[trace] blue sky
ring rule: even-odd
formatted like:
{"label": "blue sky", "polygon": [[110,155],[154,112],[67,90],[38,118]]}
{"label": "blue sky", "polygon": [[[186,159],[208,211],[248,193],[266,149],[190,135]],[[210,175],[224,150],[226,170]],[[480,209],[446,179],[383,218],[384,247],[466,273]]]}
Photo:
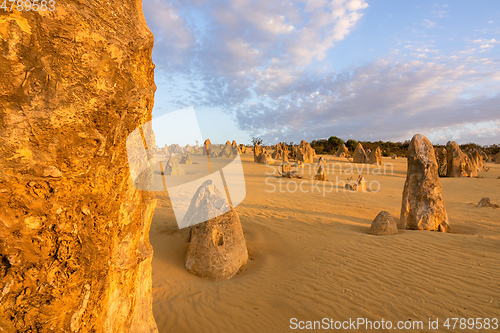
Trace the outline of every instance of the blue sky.
{"label": "blue sky", "polygon": [[[303,0],[216,0],[143,0],[144,15],[155,38],[153,57],[157,87],[153,116],[158,117],[186,107],[194,107],[203,137],[217,143],[235,139],[239,143],[249,143],[252,136],[261,136],[266,144],[324,138],[335,135],[343,139],[404,141],[417,133],[425,134],[435,143],[445,143],[449,140],[487,144],[500,144],[500,0],[487,1]],[[179,142],[184,142],[182,127],[178,129]]]}

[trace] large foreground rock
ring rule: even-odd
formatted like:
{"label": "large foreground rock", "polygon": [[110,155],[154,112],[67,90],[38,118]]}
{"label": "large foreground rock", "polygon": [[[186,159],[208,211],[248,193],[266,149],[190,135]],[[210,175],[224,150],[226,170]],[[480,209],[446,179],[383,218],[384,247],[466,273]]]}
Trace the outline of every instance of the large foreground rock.
{"label": "large foreground rock", "polygon": [[369,233],[375,235],[389,235],[398,233],[397,223],[393,217],[389,212],[385,211],[381,211],[372,222]]}
{"label": "large foreground rock", "polygon": [[438,174],[438,167],[433,146],[427,138],[420,134],[416,134],[412,139],[408,149],[408,158],[407,175],[403,191],[402,204],[399,228],[404,229],[435,230],[446,232],[450,231],[449,223],[441,190],[441,185]]}
{"label": "large foreground rock", "polygon": [[[119,332],[140,333],[157,331],[152,312],[151,269],[152,249],[148,239],[150,223],[156,202],[152,194],[135,189],[130,173],[126,145],[128,135],[139,126],[150,120],[155,88],[151,55],[154,41],[142,14],[141,1],[131,0],[110,1],[69,0],[55,2],[55,11],[1,11],[0,28],[1,105],[0,110],[0,288],[0,332]],[[130,145],[144,150],[143,140],[132,140]],[[139,176],[149,180],[150,171],[146,171]]]}
{"label": "large foreground rock", "polygon": [[190,241],[186,257],[185,264],[186,269],[191,273],[204,278],[213,279],[227,279],[233,276],[237,273],[241,266],[245,265],[248,259],[248,254],[245,241],[238,214],[233,208],[228,206],[220,191],[211,181],[206,181],[198,190],[193,199],[186,215],[187,219],[213,216],[215,211],[222,210],[226,212],[205,222],[192,226]]}
{"label": "large foreground rock", "polygon": [[449,141],[446,146],[447,154],[447,177],[477,177],[477,168],[466,154],[462,152],[462,151],[456,142]]}

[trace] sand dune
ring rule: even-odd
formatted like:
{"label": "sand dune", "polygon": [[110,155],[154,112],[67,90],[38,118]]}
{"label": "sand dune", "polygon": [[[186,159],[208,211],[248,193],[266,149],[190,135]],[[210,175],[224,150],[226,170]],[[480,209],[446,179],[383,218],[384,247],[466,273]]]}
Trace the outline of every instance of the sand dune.
{"label": "sand dune", "polygon": [[[236,209],[240,216],[250,256],[249,263],[232,279],[225,281],[208,281],[189,274],[183,266],[188,244],[179,233],[174,231],[176,222],[168,200],[162,199],[153,219],[150,236],[154,248],[153,273],[154,316],[161,332],[290,332],[290,319],[307,320],[321,320],[326,317],[341,321],[363,317],[370,320],[421,321],[426,325],[423,331],[450,332],[441,326],[439,330],[428,330],[428,319],[440,318],[440,324],[448,317],[471,318],[500,318],[500,209],[474,207],[482,197],[490,197],[493,203],[500,203],[500,165],[487,164],[491,171],[480,173],[480,178],[441,178],[443,193],[451,225],[451,234],[423,231],[403,231],[393,236],[374,236],[367,234],[372,220],[383,209],[399,218],[401,196],[406,174],[406,159],[383,159],[386,167],[392,162],[394,170],[382,175],[363,172],[368,185],[380,183],[380,190],[364,193],[344,192],[342,184],[328,184],[326,190],[332,189],[332,193],[323,193],[323,187],[312,187],[316,182],[310,179],[316,170],[304,168],[304,179],[283,179],[274,175],[265,175],[273,170],[268,166],[254,163],[252,155],[246,154],[242,156],[247,189],[247,197]],[[353,175],[338,172],[338,165],[334,174],[328,173],[328,180],[344,181]],[[330,163],[340,163],[345,171],[353,166],[344,159],[326,155]],[[279,192],[280,180],[283,192]]]}

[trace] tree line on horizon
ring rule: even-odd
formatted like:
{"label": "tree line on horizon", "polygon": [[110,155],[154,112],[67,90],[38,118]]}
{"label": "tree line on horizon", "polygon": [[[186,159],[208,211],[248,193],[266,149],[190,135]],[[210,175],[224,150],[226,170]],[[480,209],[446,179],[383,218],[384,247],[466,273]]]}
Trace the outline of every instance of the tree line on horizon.
{"label": "tree line on horizon", "polygon": [[[317,154],[328,154],[333,155],[344,143],[351,153],[355,150],[356,146],[361,143],[364,149],[374,150],[378,147],[380,147],[383,156],[389,157],[395,154],[400,157],[406,157],[408,148],[410,144],[410,139],[403,142],[380,141],[358,141],[351,139],[345,141],[336,136],[332,136],[327,139],[319,139],[311,141],[310,145],[315,150]],[[500,145],[496,144],[482,146],[474,143],[468,143],[466,144],[459,145],[462,151],[467,152],[477,149],[491,156],[500,153]],[[256,144],[263,145],[263,140],[258,137],[252,137],[252,145]],[[285,143],[290,147],[296,145],[294,142]],[[436,148],[441,147],[446,147],[446,145],[432,145]]]}

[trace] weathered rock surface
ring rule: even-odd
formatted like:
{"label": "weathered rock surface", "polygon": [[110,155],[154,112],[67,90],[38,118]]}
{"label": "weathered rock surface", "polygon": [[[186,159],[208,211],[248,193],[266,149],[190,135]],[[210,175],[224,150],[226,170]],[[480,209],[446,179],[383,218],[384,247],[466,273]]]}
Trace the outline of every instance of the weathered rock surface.
{"label": "weathered rock surface", "polygon": [[218,157],[229,158],[234,158],[234,154],[233,147],[230,141],[227,141],[225,145],[218,155]]}
{"label": "weathered rock surface", "polygon": [[285,143],[281,142],[275,146],[275,149],[272,155],[272,158],[278,160],[283,160],[284,162],[285,158],[288,160],[289,151],[288,147]]}
{"label": "weathered rock surface", "polygon": [[403,192],[400,222],[397,226],[401,229],[434,230],[445,232],[449,232],[450,228],[441,189],[441,185],[438,174],[438,167],[433,146],[429,140],[424,136],[420,134],[416,134],[412,139],[408,148],[408,160],[407,175]]}
{"label": "weathered rock surface", "polygon": [[477,169],[467,155],[463,153],[457,143],[451,141],[448,142],[446,147],[447,153],[447,177],[477,177]]}
{"label": "weathered rock surface", "polygon": [[483,158],[479,151],[476,149],[474,149],[471,153],[470,151],[469,157],[476,168],[477,172],[478,172],[482,171],[484,166],[483,162]]}
{"label": "weathered rock surface", "polygon": [[298,147],[296,151],[296,157],[297,161],[301,161],[305,163],[312,163],[314,162],[314,158],[316,155],[315,150],[311,147],[309,143],[304,140],[302,140]]}
{"label": "weathered rock surface", "polygon": [[[151,55],[154,39],[144,20],[140,1],[106,1],[56,1],[56,11],[26,11],[2,12],[0,22],[0,92],[0,136],[3,140],[0,146],[0,289],[0,324],[2,332],[121,332],[140,333],[157,331],[152,312],[151,277],[152,248],[149,242],[149,228],[156,201],[151,194],[136,189],[130,176],[126,146],[127,135],[150,120],[155,88]],[[153,175],[147,171],[139,176],[148,179]],[[144,143],[140,141],[130,143],[142,148]]]}
{"label": "weathered rock surface", "polygon": [[353,155],[353,162],[356,163],[366,163],[367,159],[367,156],[365,152],[361,143],[357,143],[359,144],[357,145]]}
{"label": "weathered rock surface", "polygon": [[316,175],[314,176],[314,180],[325,181],[326,181],[326,173],[325,168],[323,164],[319,163],[318,165],[318,169]]}
{"label": "weathered rock surface", "polygon": [[281,166],[281,174],[284,178],[292,169],[291,168],[291,165],[288,163],[282,163]]}
{"label": "weathered rock surface", "polygon": [[173,144],[169,146],[168,149],[171,154],[180,154],[184,153],[184,148],[177,144]]}
{"label": "weathered rock surface", "polygon": [[438,166],[438,175],[441,177],[445,177],[447,174],[447,152],[446,148],[442,147],[435,149],[435,155]]}
{"label": "weathered rock surface", "polygon": [[485,197],[481,199],[477,206],[478,207],[486,207],[499,208],[499,206],[500,205],[491,203],[490,198]]}
{"label": "weathered rock surface", "polygon": [[180,164],[184,164],[189,165],[193,164],[190,154],[186,153],[188,154],[183,154],[180,161]]}
{"label": "weathered rock surface", "polygon": [[241,154],[243,153],[240,148],[240,146],[238,146],[235,140],[233,140],[231,145],[233,150],[233,154],[235,155],[237,154]]}
{"label": "weathered rock surface", "polygon": [[257,161],[258,163],[267,164],[274,164],[274,161],[269,153],[264,148],[258,157],[257,156]]}
{"label": "weathered rock surface", "polygon": [[[186,255],[185,266],[189,273],[205,278],[212,279],[228,279],[235,275],[241,267],[247,263],[248,255],[246,244],[238,214],[231,206],[228,211],[203,223],[197,224],[192,227],[189,247]],[[186,217],[199,216],[204,214],[208,217],[213,216],[213,211],[223,209],[224,205],[228,205],[221,194],[220,190],[209,180],[200,187],[194,197],[188,210]]]}
{"label": "weathered rock surface", "polygon": [[335,155],[338,157],[348,157],[349,155],[349,151],[345,144],[341,144],[343,145],[337,150]]}
{"label": "weathered rock surface", "polygon": [[369,162],[371,164],[383,165],[382,155],[382,153],[380,147],[377,147],[376,150],[370,153]]}
{"label": "weathered rock surface", "polygon": [[497,153],[496,155],[492,157],[492,162],[497,163],[495,164],[500,164],[500,153]]}
{"label": "weathered rock surface", "polygon": [[257,144],[255,144],[253,149],[254,155],[254,162],[258,162],[259,157],[262,152],[262,151],[261,147]]}
{"label": "weathered rock surface", "polygon": [[366,192],[366,185],[364,177],[365,176],[359,175],[356,181],[351,181],[345,184],[345,189],[352,191],[365,192]]}
{"label": "weathered rock surface", "polygon": [[184,169],[180,166],[177,155],[172,155],[169,159],[164,169],[163,174],[168,176],[172,176],[185,175]]}
{"label": "weathered rock surface", "polygon": [[207,138],[204,142],[204,154],[208,156],[212,156],[212,145],[210,140],[208,139]]}
{"label": "weathered rock surface", "polygon": [[397,224],[393,216],[389,212],[385,211],[381,211],[372,222],[369,233],[375,235],[388,235],[397,234],[398,232]]}

